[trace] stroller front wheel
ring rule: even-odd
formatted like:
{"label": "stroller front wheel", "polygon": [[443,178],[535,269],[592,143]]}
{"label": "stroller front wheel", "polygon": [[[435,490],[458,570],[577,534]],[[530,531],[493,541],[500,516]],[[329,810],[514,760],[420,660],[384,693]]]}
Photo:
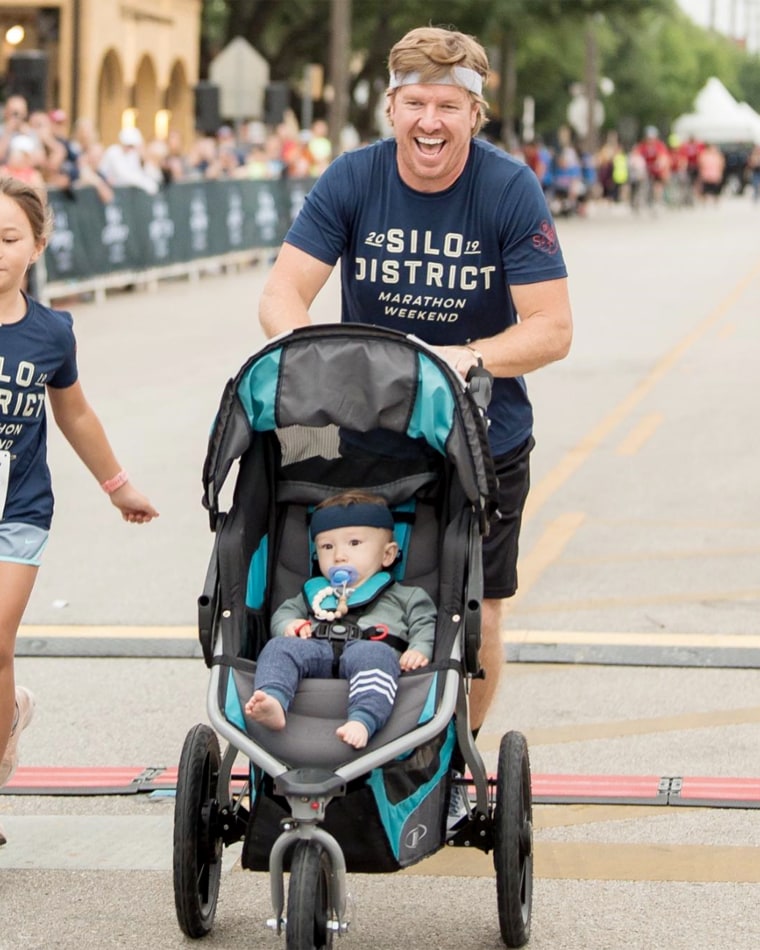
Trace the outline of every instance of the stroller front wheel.
{"label": "stroller front wheel", "polygon": [[175,907],[179,926],[186,935],[193,938],[203,937],[211,930],[215,916],[221,876],[223,842],[218,830],[218,787],[221,758],[219,743],[215,732],[208,725],[195,725],[186,737],[179,764],[175,807],[173,856]]}
{"label": "stroller front wheel", "polygon": [[533,872],[532,821],[532,797],[530,767],[527,742],[520,732],[512,731],[504,735],[500,745],[497,774],[497,792],[494,810],[494,861],[496,876],[500,930],[505,945],[512,948],[522,947],[529,940],[532,907]]}
{"label": "stroller front wheel", "polygon": [[286,933],[286,950],[332,950],[334,933],[330,926],[333,906],[332,868],[328,852],[319,844],[305,839],[297,843],[291,862],[288,896]]}

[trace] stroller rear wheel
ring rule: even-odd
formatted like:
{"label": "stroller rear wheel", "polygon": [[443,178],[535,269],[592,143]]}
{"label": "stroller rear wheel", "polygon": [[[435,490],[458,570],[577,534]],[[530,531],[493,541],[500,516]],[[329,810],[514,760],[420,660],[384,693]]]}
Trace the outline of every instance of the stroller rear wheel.
{"label": "stroller rear wheel", "polygon": [[499,922],[502,938],[507,947],[522,947],[529,940],[532,907],[533,871],[532,838],[532,800],[530,767],[527,742],[520,732],[511,731],[502,737],[499,753],[497,776],[497,792],[494,813],[494,862],[496,874]]}
{"label": "stroller rear wheel", "polygon": [[286,933],[286,950],[330,950],[333,946],[333,931],[329,926],[333,905],[332,868],[329,856],[322,846],[312,841],[302,840],[296,846],[291,863],[288,896]]}
{"label": "stroller rear wheel", "polygon": [[175,807],[173,856],[175,905],[179,926],[188,937],[197,938],[205,936],[212,928],[215,916],[221,876],[223,842],[217,831],[218,805],[217,795],[221,757],[219,743],[215,733],[208,725],[195,725],[186,737],[179,764]]}

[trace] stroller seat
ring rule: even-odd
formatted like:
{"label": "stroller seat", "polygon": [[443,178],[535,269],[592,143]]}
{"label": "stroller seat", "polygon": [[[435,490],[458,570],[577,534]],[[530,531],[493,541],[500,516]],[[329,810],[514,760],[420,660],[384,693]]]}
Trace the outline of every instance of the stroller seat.
{"label": "stroller seat", "polygon": [[[398,462],[386,459],[362,460],[313,458],[284,468],[278,481],[273,551],[269,551],[271,567],[269,606],[262,605],[265,619],[270,616],[275,606],[300,591],[304,579],[316,571],[313,549],[308,536],[308,521],[315,504],[351,486],[381,496],[387,501],[397,522],[395,534],[400,553],[398,563],[390,570],[395,580],[423,588],[437,603],[439,594],[439,565],[441,545],[436,499],[441,483],[440,467],[424,456],[406,465],[407,474],[398,475]],[[452,666],[450,642],[446,654],[440,641],[432,664],[420,670],[402,674],[393,711],[387,725],[372,737],[366,749],[354,750],[334,734],[345,718],[348,701],[348,683],[340,679],[304,679],[300,685],[283,731],[273,731],[246,716],[243,708],[253,689],[253,670],[237,669],[233,671],[234,692],[226,695],[225,716],[268,752],[293,768],[318,767],[334,769],[407,733],[431,718],[437,699],[439,671]],[[254,659],[267,640],[266,621],[258,639],[250,646]],[[230,536],[236,535],[233,521],[227,527]],[[378,483],[378,475],[390,479]]]}

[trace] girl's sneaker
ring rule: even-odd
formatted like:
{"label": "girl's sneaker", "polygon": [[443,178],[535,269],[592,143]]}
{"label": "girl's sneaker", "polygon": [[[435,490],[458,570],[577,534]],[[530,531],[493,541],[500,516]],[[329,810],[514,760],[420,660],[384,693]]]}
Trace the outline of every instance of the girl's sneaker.
{"label": "girl's sneaker", "polygon": [[35,700],[33,694],[24,687],[18,686],[15,693],[16,703],[16,719],[0,765],[0,786],[5,785],[11,778],[15,772],[19,762],[18,746],[21,733],[29,724],[34,716]]}

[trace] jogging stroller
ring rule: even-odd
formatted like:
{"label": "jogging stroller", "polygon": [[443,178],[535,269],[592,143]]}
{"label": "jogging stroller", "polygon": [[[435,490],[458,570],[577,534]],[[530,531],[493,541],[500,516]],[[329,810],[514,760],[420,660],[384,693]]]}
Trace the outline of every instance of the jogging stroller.
{"label": "jogging stroller", "polygon": [[[274,916],[268,926],[285,933],[287,950],[321,950],[346,931],[347,873],[391,872],[410,866],[445,846],[465,846],[493,852],[500,931],[506,946],[521,947],[529,938],[532,897],[532,802],[528,747],[521,733],[510,731],[501,738],[496,776],[489,776],[471,734],[468,713],[469,685],[481,672],[478,662],[482,592],[481,538],[495,516],[495,486],[485,415],[492,377],[476,369],[467,385],[436,353],[413,336],[369,326],[336,324],[299,329],[272,340],[246,362],[226,387],[212,428],[203,473],[204,499],[215,541],[199,609],[199,637],[210,674],[208,709],[211,725],[196,724],[186,737],[179,764],[174,827],[174,891],[178,922],[185,935],[201,938],[213,928],[224,847],[242,841],[242,867],[269,873]],[[270,731],[244,714],[258,654],[268,637],[271,610],[298,590],[315,569],[308,531],[309,514],[322,499],[348,488],[360,488],[383,496],[392,510],[401,557],[393,569],[397,580],[426,589],[438,607],[434,656],[428,667],[402,674],[392,716],[366,747],[357,751],[334,735],[345,718],[348,686],[342,679],[306,679],[301,683],[283,732]],[[457,786],[465,791],[470,813],[448,832],[448,805]],[[221,511],[220,494],[234,461],[240,462],[228,511]],[[232,774],[238,753],[250,760],[243,774]],[[286,909],[284,873],[289,873]],[[228,743],[222,756],[218,736]]]}

